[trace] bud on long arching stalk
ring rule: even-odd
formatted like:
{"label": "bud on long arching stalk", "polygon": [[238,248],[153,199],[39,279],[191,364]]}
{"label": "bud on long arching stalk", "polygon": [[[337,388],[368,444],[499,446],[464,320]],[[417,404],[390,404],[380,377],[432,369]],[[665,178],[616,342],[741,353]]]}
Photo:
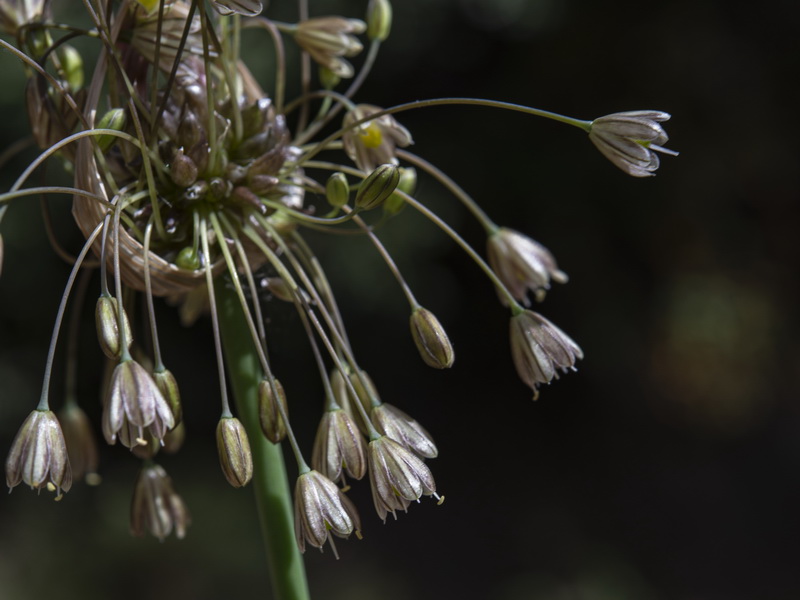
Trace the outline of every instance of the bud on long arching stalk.
{"label": "bud on long arching stalk", "polygon": [[392,164],[384,164],[379,166],[366,177],[359,187],[355,200],[355,206],[356,210],[370,210],[377,207],[390,197],[397,187],[400,179],[398,168]]}
{"label": "bud on long arching stalk", "polygon": [[[95,319],[99,343],[102,351],[109,358],[119,358],[121,353],[120,342],[119,321],[118,304],[116,298],[111,296],[101,295],[96,304]],[[123,320],[125,331],[126,348],[130,348],[133,338],[130,323],[126,312],[123,307]]]}
{"label": "bud on long arching stalk", "polygon": [[234,487],[242,487],[250,481],[253,475],[253,460],[249,441],[243,425],[237,418],[225,417],[219,421],[216,433],[218,452],[223,473],[230,484]]}
{"label": "bud on long arching stalk", "polygon": [[416,308],[410,318],[411,331],[414,341],[424,362],[431,367],[440,369],[449,368],[454,364],[454,351],[445,330],[433,313],[423,308]]}

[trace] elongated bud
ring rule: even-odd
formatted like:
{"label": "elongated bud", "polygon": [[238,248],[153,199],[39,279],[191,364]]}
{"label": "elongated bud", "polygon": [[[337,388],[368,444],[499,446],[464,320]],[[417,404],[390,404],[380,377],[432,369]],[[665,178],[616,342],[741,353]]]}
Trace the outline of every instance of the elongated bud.
{"label": "elongated bud", "polygon": [[71,92],[76,92],[83,86],[84,80],[83,61],[81,55],[73,46],[65,44],[59,47],[57,52],[65,79],[69,86]]}
{"label": "elongated bud", "polygon": [[416,191],[417,181],[417,171],[412,167],[400,168],[400,180],[398,184],[397,189],[386,201],[383,206],[384,213],[393,216],[399,213],[406,205],[405,199],[397,192],[402,192],[412,197]]}
{"label": "elongated bud", "polygon": [[263,379],[260,383],[258,388],[259,410],[259,419],[262,431],[267,438],[273,443],[279,443],[286,435],[286,425],[281,415],[278,403],[283,407],[283,411],[288,414],[288,410],[285,393],[282,385],[279,380],[273,379],[277,398],[273,392],[269,380]]}
{"label": "elongated bud", "polygon": [[372,171],[361,184],[356,195],[355,204],[356,210],[370,210],[382,204],[396,189],[400,180],[400,176],[398,167],[392,164],[382,164]]}
{"label": "elongated bud", "polygon": [[410,318],[411,332],[418,350],[424,362],[431,367],[440,369],[449,368],[453,365],[454,359],[453,347],[443,327],[433,313],[424,308],[416,308]]}
{"label": "elongated bud", "polygon": [[332,207],[340,208],[348,203],[350,192],[350,187],[345,175],[340,172],[336,172],[329,177],[326,184],[326,198]]}
{"label": "elongated bud", "polygon": [[[99,344],[104,354],[110,358],[119,358],[121,349],[120,346],[120,337],[118,323],[118,306],[116,298],[109,296],[101,295],[96,305],[95,318]],[[129,349],[132,342],[132,333],[129,321],[126,313],[123,308],[123,319],[125,331],[126,345]]]}
{"label": "elongated bud", "polygon": [[176,378],[168,369],[153,373],[153,378],[157,386],[170,408],[174,417],[175,427],[182,421],[182,407],[179,389]]}
{"label": "elongated bud", "polygon": [[[108,111],[103,116],[96,124],[96,129],[109,129],[117,131],[123,131],[127,120],[125,111],[119,107]],[[98,145],[102,151],[107,150],[118,138],[111,135],[102,135],[97,138]]]}
{"label": "elongated bud", "polygon": [[76,404],[68,402],[59,413],[58,418],[61,425],[73,474],[74,479],[85,478],[86,483],[93,485],[99,483],[101,477],[97,474],[98,462],[98,451],[94,433],[89,419],[85,412]]}
{"label": "elongated bud", "polygon": [[388,38],[391,29],[392,21],[392,8],[389,0],[371,0],[367,9],[367,37],[371,40],[383,41]]}
{"label": "elongated bud", "polygon": [[253,474],[253,464],[252,455],[248,438],[243,426],[237,418],[225,417],[219,421],[216,432],[217,444],[221,467],[226,478],[233,487],[242,487],[249,482]]}

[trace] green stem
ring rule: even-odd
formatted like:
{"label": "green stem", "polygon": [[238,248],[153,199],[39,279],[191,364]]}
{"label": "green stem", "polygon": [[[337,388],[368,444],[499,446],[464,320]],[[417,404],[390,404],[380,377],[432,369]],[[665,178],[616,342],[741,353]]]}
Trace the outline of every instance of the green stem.
{"label": "green stem", "polygon": [[249,329],[245,320],[239,300],[234,290],[220,284],[216,289],[221,330],[228,371],[239,416],[248,434],[254,461],[254,475],[253,480],[274,595],[275,600],[306,600],[310,598],[303,560],[294,536],[292,498],[281,446],[273,444],[263,436],[258,420],[258,402],[257,391],[262,372]]}

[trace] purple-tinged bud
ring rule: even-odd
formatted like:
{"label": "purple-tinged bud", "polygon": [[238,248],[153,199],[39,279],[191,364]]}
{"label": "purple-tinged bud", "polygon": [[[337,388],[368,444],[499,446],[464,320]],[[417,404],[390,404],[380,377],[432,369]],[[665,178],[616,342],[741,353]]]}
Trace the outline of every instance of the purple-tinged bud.
{"label": "purple-tinged bud", "polygon": [[373,424],[377,431],[393,440],[422,458],[435,458],[438,454],[438,450],[430,435],[418,422],[402,411],[391,404],[384,403],[379,406],[373,408],[370,415]]}
{"label": "purple-tinged bud", "polygon": [[172,159],[169,166],[169,174],[172,180],[177,186],[185,188],[190,186],[196,182],[199,172],[197,166],[191,158],[184,154],[182,150],[178,150]]}
{"label": "purple-tinged bud", "polygon": [[6,461],[6,479],[9,490],[23,482],[33,489],[54,489],[57,493],[57,499],[72,487],[72,473],[63,432],[55,414],[49,410],[34,410],[24,421],[13,442]]}
{"label": "purple-tinged bud", "polygon": [[360,479],[365,475],[367,466],[366,455],[366,444],[353,418],[344,409],[335,409],[325,412],[320,422],[315,439],[312,455],[312,467],[333,481],[338,482],[343,476],[343,472],[355,479]]}
{"label": "purple-tinged bud", "polygon": [[188,510],[182,499],[174,490],[171,479],[160,465],[150,463],[142,467],[135,485],[131,508],[130,530],[132,535],[139,537],[148,532],[162,541],[174,530],[175,534],[178,539],[185,537],[186,530],[191,522]]}

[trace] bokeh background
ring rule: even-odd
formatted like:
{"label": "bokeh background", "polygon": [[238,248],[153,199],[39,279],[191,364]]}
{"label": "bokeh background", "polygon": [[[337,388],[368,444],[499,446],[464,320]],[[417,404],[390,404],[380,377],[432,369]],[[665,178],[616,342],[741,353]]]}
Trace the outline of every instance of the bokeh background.
{"label": "bokeh background", "polygon": [[[438,96],[473,96],[512,101],[589,119],[618,110],[659,109],[673,113],[667,129],[680,158],[665,158],[656,178],[630,179],[608,163],[576,129],[514,113],[468,107],[436,108],[402,115],[420,154],[454,177],[499,222],[532,235],[553,251],[571,282],[553,289],[539,309],[577,340],[586,353],[578,371],[545,388],[535,404],[513,370],[508,350],[507,314],[476,267],[432,226],[407,210],[380,232],[423,304],[440,316],[455,345],[458,360],[449,372],[433,372],[419,361],[407,330],[407,308],[397,286],[365,239],[308,235],[330,273],[358,356],[386,400],[415,416],[433,433],[441,453],[431,464],[444,505],[427,500],[383,526],[374,515],[365,481],[351,491],[361,510],[365,540],[339,543],[341,561],[311,549],[306,556],[313,597],[326,600],[486,599],[499,600],[785,600],[800,598],[800,442],[798,310],[800,164],[794,115],[799,104],[798,6],[790,1],[680,0],[658,3],[569,0],[406,0],[395,3],[395,27],[359,100],[384,106]],[[134,539],[128,535],[128,503],[138,463],[122,447],[102,448],[101,487],[76,485],[60,504],[21,488],[0,497],[0,597],[11,600],[33,598],[199,599],[270,596],[251,490],[232,490],[220,473],[212,436],[219,404],[208,320],[183,330],[170,307],[158,306],[163,350],[182,387],[189,438],[182,453],[162,460],[192,512],[193,524],[185,540]],[[69,269],[48,247],[37,200],[14,202],[4,222],[5,258],[0,286],[0,446],[5,449],[37,399],[52,322]],[[288,391],[298,437],[310,450],[322,396],[298,322],[290,309],[267,301],[274,365]],[[21,69],[14,59],[0,54],[0,149],[26,135]],[[80,341],[80,395],[99,423],[98,383],[103,369],[87,306]],[[477,247],[484,245],[481,229],[435,182],[423,178],[418,195]],[[74,250],[80,245],[66,199],[50,201],[63,243]],[[312,1],[312,13],[361,16],[366,1]],[[250,50],[262,77],[269,75],[269,44],[254,36]],[[0,172],[4,191],[35,154],[30,150]],[[293,2],[274,0],[268,14],[291,21]],[[54,405],[63,384],[63,351],[54,383]]]}

